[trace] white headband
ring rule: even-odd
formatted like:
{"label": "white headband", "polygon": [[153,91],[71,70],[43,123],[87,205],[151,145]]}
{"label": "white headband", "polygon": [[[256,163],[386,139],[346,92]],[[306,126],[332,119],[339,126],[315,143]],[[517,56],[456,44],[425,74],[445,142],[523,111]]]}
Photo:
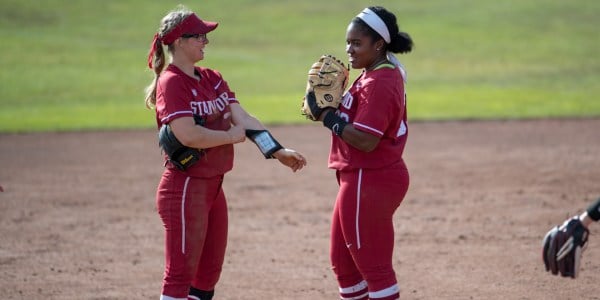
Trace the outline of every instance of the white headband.
{"label": "white headband", "polygon": [[[382,36],[386,43],[388,44],[391,42],[389,30],[383,20],[375,13],[366,7],[362,12],[357,15],[357,17],[364,21],[364,22],[381,36]],[[400,73],[405,83],[407,80],[407,74],[404,67],[393,53],[388,51],[387,56],[388,60],[398,67]]]}
{"label": "white headband", "polygon": [[357,17],[364,21],[368,25],[380,35],[381,35],[387,44],[391,42],[389,30],[383,20],[375,13],[368,8],[365,8],[362,12],[357,15]]}

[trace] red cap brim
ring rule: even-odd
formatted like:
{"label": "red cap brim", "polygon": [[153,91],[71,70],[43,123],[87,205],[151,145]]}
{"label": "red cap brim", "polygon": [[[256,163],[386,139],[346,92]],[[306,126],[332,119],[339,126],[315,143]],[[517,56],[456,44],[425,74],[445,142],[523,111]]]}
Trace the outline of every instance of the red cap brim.
{"label": "red cap brim", "polygon": [[218,23],[217,22],[203,21],[201,19],[201,26],[198,26],[197,32],[191,32],[195,34],[197,33],[201,34],[205,34],[210,32],[214,30],[218,27]]}

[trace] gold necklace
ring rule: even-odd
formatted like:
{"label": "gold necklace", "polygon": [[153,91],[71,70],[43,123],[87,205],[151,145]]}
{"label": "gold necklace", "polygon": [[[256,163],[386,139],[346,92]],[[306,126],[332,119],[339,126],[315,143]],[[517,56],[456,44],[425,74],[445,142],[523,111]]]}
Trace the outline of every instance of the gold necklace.
{"label": "gold necklace", "polygon": [[370,67],[365,70],[369,71],[376,69],[379,65],[386,63],[387,61],[388,63],[387,57],[384,57],[384,58],[380,60],[375,63]]}

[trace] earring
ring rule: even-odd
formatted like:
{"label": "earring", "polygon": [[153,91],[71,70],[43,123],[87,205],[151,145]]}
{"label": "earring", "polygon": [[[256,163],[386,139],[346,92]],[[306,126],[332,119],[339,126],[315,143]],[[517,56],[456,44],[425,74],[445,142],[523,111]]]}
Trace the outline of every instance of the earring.
{"label": "earring", "polygon": [[375,49],[378,51],[379,51],[382,49],[380,48]]}

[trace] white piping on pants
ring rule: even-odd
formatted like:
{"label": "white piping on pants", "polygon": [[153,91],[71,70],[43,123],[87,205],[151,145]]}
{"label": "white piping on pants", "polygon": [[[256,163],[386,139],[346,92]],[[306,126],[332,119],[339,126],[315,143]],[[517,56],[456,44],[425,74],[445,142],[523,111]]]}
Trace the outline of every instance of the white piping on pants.
{"label": "white piping on pants", "polygon": [[187,188],[190,178],[191,177],[187,177],[185,181],[182,198],[181,205],[181,217],[182,229],[181,233],[182,245],[181,250],[184,255],[185,253],[185,237],[186,239],[185,230],[185,202],[186,198]]}
{"label": "white piping on pants", "polygon": [[357,194],[356,209],[356,218],[355,222],[356,226],[356,231],[357,249],[360,249],[361,245],[360,239],[359,224],[359,215],[360,209],[359,211],[360,205],[361,191],[362,173],[362,169],[363,168],[359,169],[358,180]]}

